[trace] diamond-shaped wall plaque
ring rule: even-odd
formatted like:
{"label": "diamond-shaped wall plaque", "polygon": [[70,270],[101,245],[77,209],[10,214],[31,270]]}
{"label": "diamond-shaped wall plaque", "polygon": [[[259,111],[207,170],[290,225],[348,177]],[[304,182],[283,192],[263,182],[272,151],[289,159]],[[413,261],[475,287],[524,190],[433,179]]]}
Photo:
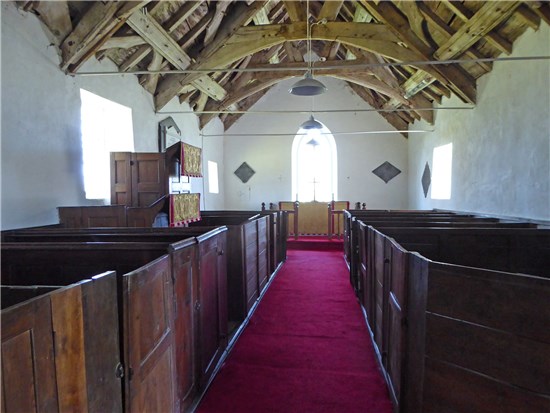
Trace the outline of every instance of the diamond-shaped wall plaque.
{"label": "diamond-shaped wall plaque", "polygon": [[431,173],[430,168],[428,162],[426,162],[426,163],[422,177],[421,182],[422,182],[422,186],[425,198],[427,198],[428,191],[431,183]]}
{"label": "diamond-shaped wall plaque", "polygon": [[248,182],[248,181],[255,173],[255,171],[245,162],[243,162],[234,172],[235,175],[244,183]]}
{"label": "diamond-shaped wall plaque", "polygon": [[371,172],[387,183],[402,172],[399,169],[390,163],[386,161]]}

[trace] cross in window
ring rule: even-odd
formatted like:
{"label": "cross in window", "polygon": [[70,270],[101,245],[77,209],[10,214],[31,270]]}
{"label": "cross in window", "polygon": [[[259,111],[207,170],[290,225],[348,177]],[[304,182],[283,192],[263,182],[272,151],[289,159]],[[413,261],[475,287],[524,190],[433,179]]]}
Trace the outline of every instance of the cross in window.
{"label": "cross in window", "polygon": [[313,184],[313,201],[316,201],[316,185],[322,182],[316,180],[316,177],[314,177],[312,182],[309,182]]}

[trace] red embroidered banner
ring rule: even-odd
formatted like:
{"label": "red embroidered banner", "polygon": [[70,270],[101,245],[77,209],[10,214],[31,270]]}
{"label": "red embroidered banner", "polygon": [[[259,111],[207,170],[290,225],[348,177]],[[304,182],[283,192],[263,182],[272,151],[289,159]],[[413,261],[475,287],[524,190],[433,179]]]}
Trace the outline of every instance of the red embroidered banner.
{"label": "red embroidered banner", "polygon": [[187,194],[170,194],[170,227],[183,226],[190,222],[198,221],[201,219],[200,214],[200,193],[191,193]]}
{"label": "red embroidered banner", "polygon": [[181,147],[181,161],[182,175],[192,177],[202,177],[202,152],[201,148],[186,144],[182,142]]}

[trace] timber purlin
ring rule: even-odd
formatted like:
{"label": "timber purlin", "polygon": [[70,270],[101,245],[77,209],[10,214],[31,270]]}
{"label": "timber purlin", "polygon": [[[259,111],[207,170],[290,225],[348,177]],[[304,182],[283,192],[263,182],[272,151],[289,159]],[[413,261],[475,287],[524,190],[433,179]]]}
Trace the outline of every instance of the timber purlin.
{"label": "timber purlin", "polygon": [[431,217],[429,212],[372,212],[368,211],[347,211],[348,261],[357,272],[355,289],[366,316],[374,347],[397,412],[405,413],[428,412],[537,412],[550,411],[550,337],[548,330],[550,319],[550,253],[550,230],[538,229],[530,223],[479,220],[472,216],[467,220],[447,217],[445,223]]}

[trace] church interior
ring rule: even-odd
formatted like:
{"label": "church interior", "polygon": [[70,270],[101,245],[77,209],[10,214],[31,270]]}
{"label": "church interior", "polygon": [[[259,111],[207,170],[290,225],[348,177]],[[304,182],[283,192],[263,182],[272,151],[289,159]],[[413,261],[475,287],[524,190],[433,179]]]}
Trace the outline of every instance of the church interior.
{"label": "church interior", "polygon": [[353,412],[435,413],[550,412],[550,68],[550,1],[265,0],[25,1],[1,1],[1,246],[2,411]]}

